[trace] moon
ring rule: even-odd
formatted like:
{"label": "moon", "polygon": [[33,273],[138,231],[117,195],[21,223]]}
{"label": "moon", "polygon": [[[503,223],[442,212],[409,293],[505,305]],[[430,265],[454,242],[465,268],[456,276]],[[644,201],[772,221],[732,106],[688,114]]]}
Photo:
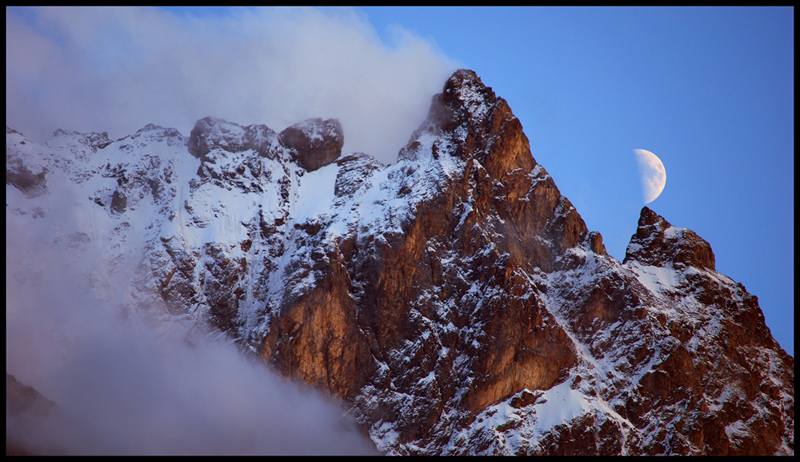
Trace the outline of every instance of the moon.
{"label": "moon", "polygon": [[664,188],[666,183],[666,173],[665,168],[661,160],[654,153],[641,149],[633,149],[638,165],[644,203],[647,204],[653,201],[660,195]]}

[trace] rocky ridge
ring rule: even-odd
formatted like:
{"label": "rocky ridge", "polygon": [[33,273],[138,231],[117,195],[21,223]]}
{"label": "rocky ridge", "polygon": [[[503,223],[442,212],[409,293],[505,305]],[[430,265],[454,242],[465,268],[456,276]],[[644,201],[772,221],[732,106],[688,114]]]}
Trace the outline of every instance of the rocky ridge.
{"label": "rocky ridge", "polygon": [[508,105],[471,71],[455,72],[432,101],[429,115],[399,154],[397,163],[386,167],[362,152],[342,155],[343,133],[337,120],[309,119],[277,133],[262,124],[245,127],[215,118],[200,119],[187,139],[175,130],[149,125],[132,136],[111,142],[106,135],[60,132],[44,147],[7,128],[7,183],[25,197],[11,199],[6,212],[46,220],[48,192],[66,184],[86,198],[77,211],[97,225],[61,237],[67,241],[101,247],[112,275],[136,264],[125,309],[163,320],[208,323],[277,370],[342,398],[382,452],[397,454],[793,454],[793,360],[772,340],[756,300],[743,286],[716,272],[710,245],[690,230],[675,227],[645,206],[623,263],[606,254],[600,233],[589,232],[577,211],[531,154],[528,141]]}

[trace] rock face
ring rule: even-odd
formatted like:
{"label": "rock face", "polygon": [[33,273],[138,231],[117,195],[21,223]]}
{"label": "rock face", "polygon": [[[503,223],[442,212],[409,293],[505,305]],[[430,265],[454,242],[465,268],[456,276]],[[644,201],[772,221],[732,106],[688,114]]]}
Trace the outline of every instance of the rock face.
{"label": "rock face", "polygon": [[[794,454],[793,361],[772,339],[757,302],[741,285],[716,272],[710,245],[690,230],[677,228],[645,207],[623,263],[606,254],[600,233],[591,232],[543,167],[534,160],[520,123],[506,104],[470,70],[455,72],[432,100],[429,115],[389,167],[360,152],[341,156],[343,133],[337,120],[310,119],[277,133],[265,126],[242,126],[214,118],[200,119],[187,140],[173,130],[149,125],[136,134],[101,146],[57,139],[29,156],[50,169],[49,160],[69,151],[66,176],[109,214],[110,241],[86,233],[90,242],[101,242],[110,261],[124,257],[122,242],[140,242],[142,253],[130,291],[135,310],[211,324],[278,371],[342,398],[380,450],[393,454]],[[26,140],[7,131],[7,153]],[[6,213],[25,213],[19,206]]]}

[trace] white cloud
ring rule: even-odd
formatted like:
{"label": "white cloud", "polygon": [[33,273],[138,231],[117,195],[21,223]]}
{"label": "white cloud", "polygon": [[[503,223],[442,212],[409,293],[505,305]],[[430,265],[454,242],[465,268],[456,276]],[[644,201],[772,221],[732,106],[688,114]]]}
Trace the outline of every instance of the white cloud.
{"label": "white cloud", "polygon": [[44,141],[57,127],[79,131],[108,131],[112,139],[130,134],[148,123],[173,127],[187,135],[196,120],[211,115],[244,125],[263,123],[278,131],[289,125],[311,117],[338,118],[344,127],[345,151],[363,151],[385,162],[394,162],[397,152],[426,115],[432,94],[440,91],[445,80],[457,66],[438,52],[435,45],[401,28],[394,29],[393,44],[385,45],[365,18],[352,10],[278,9],[240,9],[227,16],[180,15],[153,8],[35,8],[28,10],[7,9],[7,124],[35,140]]}
{"label": "white cloud", "polygon": [[[203,334],[189,321],[152,322],[165,317],[155,308],[137,307],[129,298],[129,283],[139,249],[127,247],[131,265],[110,265],[94,243],[71,239],[80,228],[73,198],[50,181],[51,193],[36,199],[46,208],[45,216],[38,218],[6,212],[6,369],[22,383],[34,387],[59,408],[44,421],[6,415],[7,439],[35,453],[52,454],[377,454],[376,448],[358,429],[339,402],[278,376],[263,364],[245,356],[232,345]],[[12,205],[28,200],[11,186],[6,186]]]}

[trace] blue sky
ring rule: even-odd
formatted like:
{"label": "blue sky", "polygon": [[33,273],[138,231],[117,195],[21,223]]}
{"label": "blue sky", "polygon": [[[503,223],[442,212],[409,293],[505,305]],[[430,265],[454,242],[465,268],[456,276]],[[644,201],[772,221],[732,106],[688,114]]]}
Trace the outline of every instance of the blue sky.
{"label": "blue sky", "polygon": [[563,194],[571,200],[591,230],[600,230],[609,253],[621,261],[643,205],[633,149],[648,149],[663,161],[668,176],[664,192],[648,206],[676,226],[692,229],[711,244],[716,256],[717,270],[739,282],[758,298],[773,336],[793,356],[794,328],[794,8],[388,8],[276,9],[7,9],[7,124],[41,142],[56,128],[109,132],[112,138],[124,136],[151,122],[176,128],[187,135],[196,120],[211,114],[243,124],[264,123],[277,130],[308,117],[339,117],[345,129],[345,149],[361,150],[389,162],[425,114],[432,94],[440,90],[446,76],[458,67],[471,68],[508,103],[522,123],[535,159],[547,169]]}
{"label": "blue sky", "polygon": [[717,270],[741,283],[758,298],[773,336],[793,356],[794,324],[794,43],[793,8],[365,8],[370,22],[387,42],[391,24],[396,24],[434,42],[445,55],[472,69],[510,105],[530,140],[533,157],[547,169],[560,189],[574,204],[591,230],[600,230],[609,253],[621,260],[637,222],[642,203],[633,149],[647,149],[660,157],[667,171],[666,188],[649,206],[676,226],[692,229],[709,242],[716,255]]}

